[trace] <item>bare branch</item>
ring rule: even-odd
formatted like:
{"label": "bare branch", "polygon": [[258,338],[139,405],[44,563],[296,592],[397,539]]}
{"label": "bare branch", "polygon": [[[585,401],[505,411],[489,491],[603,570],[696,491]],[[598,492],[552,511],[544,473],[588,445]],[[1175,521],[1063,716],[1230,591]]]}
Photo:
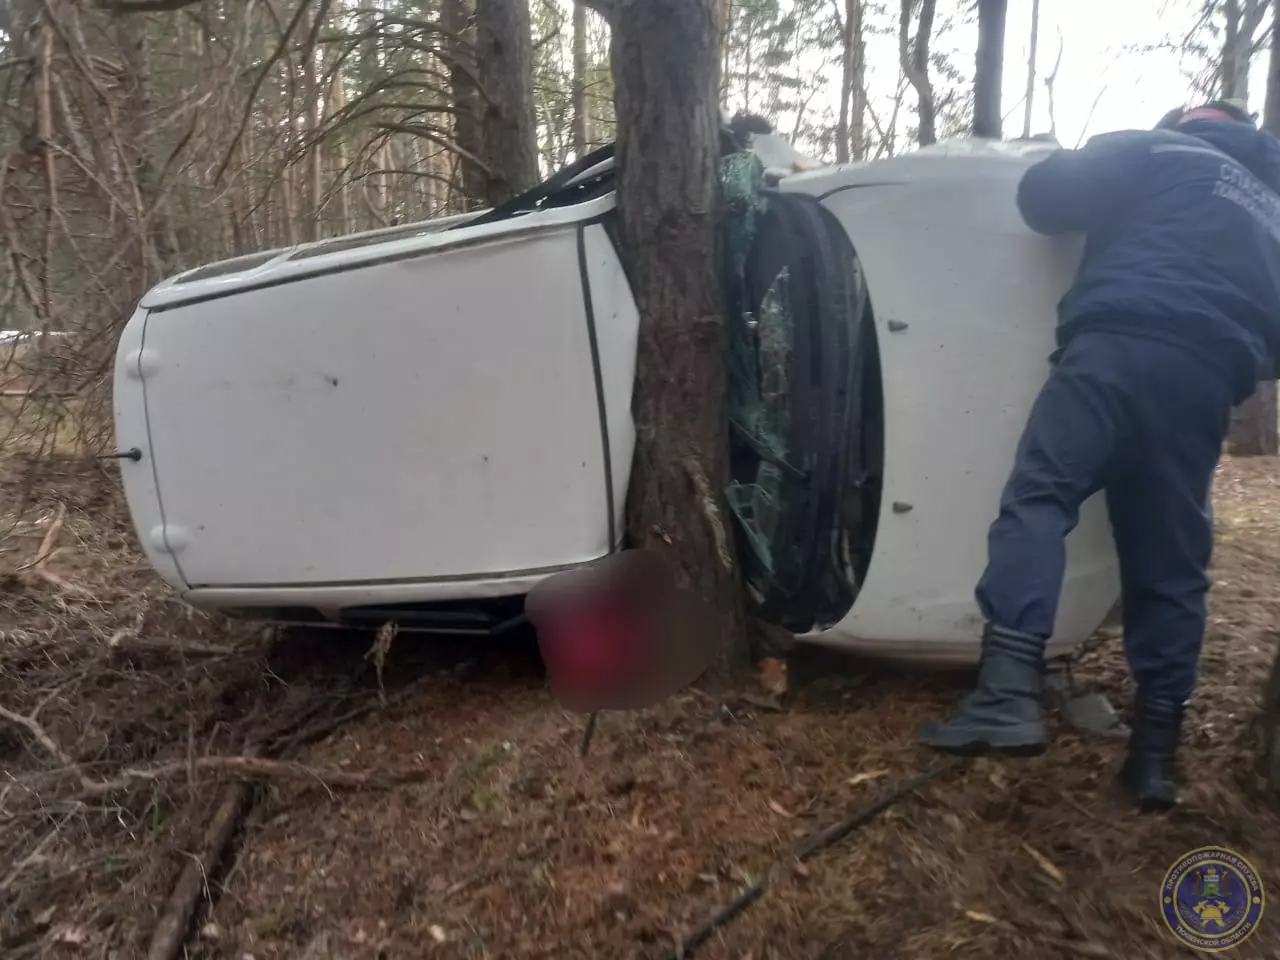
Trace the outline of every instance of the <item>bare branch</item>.
{"label": "bare branch", "polygon": [[431,128],[419,125],[385,122],[381,122],[374,125],[379,129],[394,133],[402,133],[420,137],[428,140],[446,148],[469,160],[488,175],[492,175],[492,170],[483,160],[463,148],[454,141],[444,136]]}
{"label": "bare branch", "polygon": [[97,8],[119,13],[139,13],[176,11],[203,2],[203,0],[96,0]]}
{"label": "bare branch", "polygon": [[246,101],[240,124],[223,159],[213,177],[215,184],[221,180],[247,127],[256,104],[258,93],[271,68],[285,53],[291,38],[301,22],[310,4],[310,0],[301,0],[292,18],[283,32],[279,42],[269,58],[262,66],[256,76]]}

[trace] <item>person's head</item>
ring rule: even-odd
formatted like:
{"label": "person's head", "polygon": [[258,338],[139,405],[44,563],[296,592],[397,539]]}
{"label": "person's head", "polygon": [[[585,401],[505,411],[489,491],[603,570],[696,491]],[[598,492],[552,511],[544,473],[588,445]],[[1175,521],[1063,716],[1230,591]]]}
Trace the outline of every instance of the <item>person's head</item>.
{"label": "person's head", "polygon": [[1201,120],[1241,123],[1256,127],[1256,114],[1250,114],[1244,102],[1237,99],[1216,99],[1192,108],[1178,107],[1167,112],[1156,125],[1155,129],[1176,129],[1186,124]]}
{"label": "person's head", "polygon": [[1256,114],[1249,113],[1244,102],[1232,99],[1217,99],[1189,108],[1178,108],[1167,113],[1156,126],[1156,130],[1175,132],[1191,136],[1234,158],[1273,190],[1280,193],[1280,140],[1258,127]]}

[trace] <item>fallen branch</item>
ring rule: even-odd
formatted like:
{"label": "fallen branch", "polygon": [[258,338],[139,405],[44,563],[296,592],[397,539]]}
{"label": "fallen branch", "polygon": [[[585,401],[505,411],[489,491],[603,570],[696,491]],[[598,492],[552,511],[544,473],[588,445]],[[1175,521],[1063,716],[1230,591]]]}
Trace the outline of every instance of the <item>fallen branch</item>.
{"label": "fallen branch", "polygon": [[200,854],[187,862],[162,912],[149,946],[146,960],[173,960],[180,952],[207,876],[220,860],[249,806],[250,788],[246,782],[237,782],[225,788],[217,810],[207,829]]}
{"label": "fallen branch", "polygon": [[731,901],[688,934],[668,957],[672,960],[685,960],[719,929],[735,918],[763,896],[773,881],[790,869],[794,861],[804,862],[822,850],[844,838],[911,793],[959,765],[963,760],[951,758],[903,783],[870,805],[859,810],[847,818],[808,838],[795,847],[790,858],[774,864],[763,876],[745,888]]}
{"label": "fallen branch", "polygon": [[65,521],[66,509],[64,503],[59,503],[55,518],[46,531],[38,548],[34,559],[19,568],[19,572],[35,568],[37,569],[49,559],[53,552],[55,543]]}
{"label": "fallen branch", "polygon": [[99,797],[125,790],[141,782],[152,782],[193,771],[216,771],[230,773],[242,779],[270,778],[314,781],[324,786],[354,789],[381,789],[427,776],[427,771],[399,771],[385,774],[316,769],[297,762],[270,760],[253,756],[207,756],[188,761],[177,761],[151,768],[127,769],[118,777],[105,781],[82,780],[83,793],[88,796]]}
{"label": "fallen branch", "polygon": [[1109,960],[1115,955],[1112,951],[1103,945],[1090,941],[1075,941],[1054,937],[1044,939],[1044,943],[1064,951],[1072,953],[1085,958],[1097,958],[1097,960]]}
{"label": "fallen branch", "polygon": [[119,631],[107,640],[107,647],[124,652],[164,653],[180,656],[208,656],[213,657],[237,655],[240,651],[230,646],[188,642],[183,642],[160,639],[146,639],[131,635],[131,631]]}
{"label": "fallen branch", "polygon": [[56,551],[55,544],[64,524],[66,516],[66,505],[59,502],[57,514],[46,533],[37,551],[35,560],[20,568],[19,573],[29,569],[37,576],[61,590],[65,592],[79,595],[83,597],[92,597],[91,591],[74,584],[48,569],[47,564]]}
{"label": "fallen branch", "polygon": [[[217,811],[208,828],[200,856],[188,862],[168,901],[154,932],[146,960],[174,960],[180,953],[208,875],[225,855],[232,838],[251,805],[249,779],[240,779],[226,787]],[[201,769],[222,769],[238,773],[246,777],[278,777],[316,780],[326,785],[364,789],[384,787],[430,776],[428,771],[404,771],[383,775],[317,770],[295,762],[270,760],[259,757],[256,746],[237,757],[206,757],[187,762],[178,762],[147,770],[128,771],[109,784],[123,787],[139,778],[152,780],[178,773]],[[266,747],[277,753],[288,752],[327,736],[333,730],[362,716],[404,701],[420,689],[431,678],[423,676],[387,698],[382,696],[297,732],[288,738],[269,741]]]}
{"label": "fallen branch", "polygon": [[284,753],[290,752],[302,746],[318,742],[337,729],[374,712],[387,710],[407,700],[428,685],[435,678],[428,674],[417,678],[384,699],[380,697],[371,697],[368,701],[340,714],[319,722],[296,733],[280,744],[277,752]]}
{"label": "fallen branch", "polygon": [[14,725],[25,729],[29,734],[43,749],[57,760],[67,766],[79,769],[73,760],[65,754],[57,743],[32,716],[23,716],[0,705],[0,720],[5,720]]}
{"label": "fallen branch", "polygon": [[409,782],[428,775],[427,771],[400,771],[384,774],[315,769],[300,763],[265,759],[254,755],[200,757],[189,761],[177,761],[149,768],[126,769],[118,776],[108,780],[96,780],[86,775],[81,768],[57,743],[32,716],[25,716],[0,706],[0,719],[22,728],[51,756],[77,777],[81,788],[80,798],[98,798],[123,791],[143,782],[152,782],[195,771],[218,771],[231,773],[243,779],[276,778],[313,781],[328,787],[356,789],[384,789],[399,783]]}

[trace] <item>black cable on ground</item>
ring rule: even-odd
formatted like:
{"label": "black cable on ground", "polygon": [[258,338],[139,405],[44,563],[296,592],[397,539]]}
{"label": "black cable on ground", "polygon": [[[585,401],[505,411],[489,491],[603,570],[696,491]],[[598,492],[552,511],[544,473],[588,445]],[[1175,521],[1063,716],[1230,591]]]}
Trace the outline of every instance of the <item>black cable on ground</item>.
{"label": "black cable on ground", "polygon": [[787,870],[793,860],[803,862],[822,850],[841,840],[911,793],[955,768],[964,762],[963,758],[952,757],[904,782],[869,805],[860,809],[848,817],[809,837],[795,847],[790,860],[776,863],[759,879],[742,890],[735,898],[689,933],[675,950],[667,956],[667,960],[685,960],[717,931],[762,897],[772,882]]}

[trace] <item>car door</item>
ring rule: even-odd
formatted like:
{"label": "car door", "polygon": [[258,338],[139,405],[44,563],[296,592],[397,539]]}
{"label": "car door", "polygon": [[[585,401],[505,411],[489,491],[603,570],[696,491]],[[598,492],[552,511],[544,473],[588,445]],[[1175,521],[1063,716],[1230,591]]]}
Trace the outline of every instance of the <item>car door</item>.
{"label": "car door", "polygon": [[838,622],[850,609],[869,561],[878,511],[881,440],[879,365],[869,297],[856,253],[838,222],[812,196],[770,192],[756,228],[739,287],[729,291],[731,334],[730,380],[731,482],[727,497],[739,531],[745,581],[760,617],[796,632]]}

